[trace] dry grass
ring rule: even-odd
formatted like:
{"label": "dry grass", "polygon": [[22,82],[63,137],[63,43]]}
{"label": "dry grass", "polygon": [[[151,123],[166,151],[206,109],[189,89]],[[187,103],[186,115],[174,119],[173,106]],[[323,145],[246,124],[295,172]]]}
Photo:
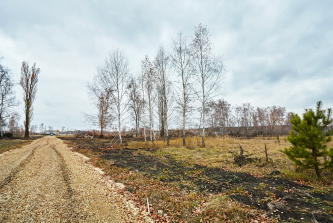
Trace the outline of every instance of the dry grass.
{"label": "dry grass", "polygon": [[[162,210],[168,217],[155,217],[163,221],[177,220],[179,222],[250,222],[256,220],[260,222],[275,222],[269,218],[261,210],[236,202],[228,197],[232,193],[248,196],[246,190],[241,188],[233,188],[226,192],[213,195],[204,191],[199,190],[198,185],[191,179],[191,175],[200,180],[209,182],[211,179],[201,174],[203,170],[192,171],[184,169],[197,164],[211,168],[222,169],[235,172],[245,172],[258,177],[267,177],[273,171],[277,170],[282,173],[279,177],[297,181],[314,187],[313,192],[330,193],[333,189],[331,185],[323,184],[318,182],[313,171],[296,172],[294,165],[282,151],[291,144],[281,136],[279,142],[276,138],[270,137],[247,139],[243,139],[228,137],[206,137],[206,148],[201,148],[201,137],[187,138],[186,147],[182,147],[182,139],[172,139],[169,146],[161,140],[157,140],[157,144],[149,142],[148,147],[154,150],[146,149],[146,145],[142,138],[123,139],[127,142],[126,148],[135,149],[128,153],[134,156],[142,154],[146,157],[156,157],[161,163],[173,160],[178,161],[177,167],[182,168],[189,178],[178,175],[174,168],[170,167],[157,175],[153,177],[135,169],[138,167],[131,168],[116,166],[107,158],[102,158],[102,154],[108,154],[110,139],[98,139],[68,140],[67,143],[74,147],[74,150],[90,157],[95,165],[100,167],[116,181],[124,183],[127,190],[134,194],[142,205],[145,205],[146,200],[149,196],[153,211]],[[257,158],[257,162],[247,164],[241,167],[233,163],[233,157],[230,151],[238,152],[241,145],[245,152]],[[265,149],[265,143],[268,150],[269,162],[266,162]],[[331,174],[324,177],[326,182],[332,182]],[[267,203],[276,197],[266,195],[270,198],[262,202]],[[143,163],[141,165],[147,165],[154,169],[154,163]],[[260,184],[254,190],[260,190]],[[329,147],[333,147],[333,143],[329,143]],[[119,154],[125,152],[119,149]]]}
{"label": "dry grass", "polygon": [[199,207],[195,210],[200,214],[191,220],[191,222],[276,222],[272,219],[267,218],[263,215],[258,215],[257,210],[251,209],[239,203],[234,201],[224,194],[220,194],[211,197],[209,202],[205,203]]}
{"label": "dry grass", "polygon": [[[280,171],[287,179],[294,180],[304,184],[311,184],[311,186],[320,187],[322,183],[318,183],[314,171],[310,170],[298,171],[293,162],[289,160],[287,156],[283,152],[285,148],[289,148],[291,145],[285,136],[281,136],[279,140],[275,137],[258,137],[250,139],[245,139],[225,136],[221,137],[205,137],[206,148],[201,147],[201,137],[192,137],[186,138],[186,146],[182,146],[182,138],[170,139],[170,147],[162,140],[157,140],[156,144],[147,137],[148,147],[142,138],[135,138],[123,139],[126,144],[126,148],[157,148],[155,155],[162,157],[165,155],[170,155],[177,160],[215,168],[222,168],[230,171],[245,172],[258,177],[266,176],[276,170]],[[241,145],[246,154],[252,154],[251,158],[257,158],[260,162],[248,164],[240,168],[237,164],[233,164],[233,157],[230,152],[238,152]],[[323,173],[323,181],[327,184],[333,181],[331,173]],[[105,147],[109,147],[110,139],[98,139]],[[269,162],[266,163],[265,144],[267,147]],[[328,144],[329,149],[333,147],[333,141]],[[119,144],[113,147],[120,148]],[[69,138],[73,136],[65,136]]]}
{"label": "dry grass", "polygon": [[[185,147],[182,146],[182,138],[170,140],[170,146],[167,146],[162,140],[158,140],[156,147],[158,148],[156,152],[157,155],[171,155],[177,160],[184,161],[210,167],[223,168],[230,171],[245,172],[255,176],[261,177],[269,174],[273,171],[277,170],[284,174],[289,179],[298,181],[302,183],[311,183],[318,187],[315,173],[311,170],[302,171],[298,171],[293,162],[289,160],[287,156],[283,152],[285,148],[289,148],[291,145],[285,136],[280,137],[279,141],[276,137],[258,137],[251,139],[244,139],[225,136],[223,137],[205,137],[206,146],[205,148],[201,147],[201,137],[197,137],[187,138]],[[239,152],[240,145],[244,150],[246,154],[252,154],[251,158],[257,158],[258,162],[239,167],[237,164],[233,164],[233,155],[229,152]],[[128,148],[146,148],[145,143],[133,141],[134,142],[129,142]],[[327,173],[324,173],[323,180],[327,183],[332,182],[331,174]],[[265,144],[267,147],[269,162],[266,163]],[[328,144],[329,149],[333,147],[333,141]],[[154,143],[149,142],[150,147],[155,147]]]}
{"label": "dry grass", "polygon": [[10,150],[16,149],[28,144],[29,144],[33,141],[31,140],[0,140],[0,154]]}
{"label": "dry grass", "polygon": [[[92,153],[85,150],[76,150],[79,152],[91,155],[92,161],[94,165],[101,168],[117,182],[120,182],[126,185],[126,189],[137,197],[137,201],[144,207],[146,202],[146,198],[149,197],[149,201],[152,205],[150,209],[153,218],[159,222],[252,222],[257,219],[260,222],[275,222],[274,220],[267,218],[265,214],[259,210],[248,207],[250,206],[243,205],[228,198],[226,194],[220,194],[212,196],[206,193],[195,190],[185,190],[180,186],[178,182],[164,182],[162,178],[153,179],[142,174],[133,172],[133,171],[108,164],[107,161],[99,159]],[[182,181],[180,184],[189,186],[191,188],[196,188],[192,181]],[[162,209],[163,215],[153,214]]]}
{"label": "dry grass", "polygon": [[10,150],[16,149],[31,143],[32,141],[40,138],[44,136],[40,135],[31,135],[29,139],[26,139],[22,137],[17,137],[10,139],[1,139],[0,142],[0,154]]}

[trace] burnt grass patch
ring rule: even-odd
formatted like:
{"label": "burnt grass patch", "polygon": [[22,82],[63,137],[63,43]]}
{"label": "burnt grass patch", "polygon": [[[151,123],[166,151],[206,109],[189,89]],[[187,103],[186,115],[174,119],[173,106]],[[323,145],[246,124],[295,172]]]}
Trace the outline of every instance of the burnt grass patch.
{"label": "burnt grass patch", "polygon": [[293,222],[311,222],[315,220],[319,222],[333,222],[333,193],[314,193],[312,187],[305,186],[285,179],[281,174],[274,175],[270,175],[266,177],[255,177],[247,173],[227,171],[221,168],[213,168],[192,163],[178,161],[169,155],[158,155],[154,149],[131,149],[127,148],[119,149],[103,149],[103,142],[97,145],[95,141],[87,141],[84,145],[80,144],[80,149],[89,148],[95,155],[117,167],[123,168],[127,169],[135,174],[141,174],[147,177],[166,183],[177,183],[181,189],[189,191],[197,191],[207,195],[224,193],[234,200],[254,208],[265,211],[269,217],[280,221]]}

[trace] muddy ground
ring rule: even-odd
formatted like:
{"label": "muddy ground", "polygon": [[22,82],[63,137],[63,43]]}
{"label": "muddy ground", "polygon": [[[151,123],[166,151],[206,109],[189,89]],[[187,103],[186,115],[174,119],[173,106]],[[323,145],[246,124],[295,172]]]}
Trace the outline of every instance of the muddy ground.
{"label": "muddy ground", "polygon": [[[229,197],[239,202],[257,209],[266,211],[269,216],[273,218],[288,222],[314,222],[314,218],[319,222],[333,222],[333,192],[325,194],[319,192],[315,193],[313,188],[306,186],[284,179],[282,174],[277,172],[262,178],[257,177],[244,173],[227,171],[221,168],[211,168],[193,163],[179,162],[169,155],[161,156],[156,155],[155,150],[145,149],[112,149],[104,150],[105,144],[101,141],[99,145],[96,141],[83,140],[86,142],[75,143],[82,148],[90,148],[102,158],[119,167],[130,169],[136,173],[140,173],[150,178],[158,179],[164,182],[177,182],[184,190],[195,191],[200,191],[209,194],[227,193]],[[64,139],[74,142],[77,139]],[[132,192],[136,188],[128,188]]]}

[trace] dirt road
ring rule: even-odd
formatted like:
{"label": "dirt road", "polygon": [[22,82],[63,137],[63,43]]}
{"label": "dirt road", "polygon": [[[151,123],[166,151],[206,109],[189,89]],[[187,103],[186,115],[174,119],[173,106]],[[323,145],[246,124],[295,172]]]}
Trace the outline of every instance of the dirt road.
{"label": "dirt road", "polygon": [[151,221],[147,216],[143,216],[134,208],[132,203],[128,201],[118,193],[116,187],[108,182],[94,167],[87,163],[78,155],[69,150],[61,140],[54,137],[45,137],[35,141],[29,145],[9,152],[0,157],[0,222],[146,222]]}

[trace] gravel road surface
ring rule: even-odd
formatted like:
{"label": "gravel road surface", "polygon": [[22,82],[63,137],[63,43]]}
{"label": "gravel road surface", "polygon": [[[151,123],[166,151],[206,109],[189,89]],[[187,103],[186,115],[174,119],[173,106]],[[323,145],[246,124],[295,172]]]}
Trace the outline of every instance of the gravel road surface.
{"label": "gravel road surface", "polygon": [[30,144],[19,149],[14,150],[0,156],[0,222],[153,222],[148,216],[142,214],[135,208],[133,203],[118,193],[117,187],[101,175],[100,171],[96,170],[93,166],[87,163],[83,156],[73,153],[60,139],[48,136],[35,141]]}

